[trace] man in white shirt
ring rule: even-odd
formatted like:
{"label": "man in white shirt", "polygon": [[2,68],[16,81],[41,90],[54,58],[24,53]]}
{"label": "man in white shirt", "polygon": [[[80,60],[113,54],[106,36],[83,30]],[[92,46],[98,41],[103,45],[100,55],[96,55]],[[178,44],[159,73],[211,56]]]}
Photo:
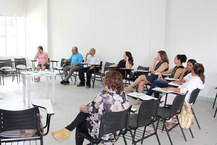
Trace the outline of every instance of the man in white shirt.
{"label": "man in white shirt", "polygon": [[[101,58],[97,55],[96,54],[96,50],[93,48],[92,47],[88,53],[87,53],[85,57],[84,62],[87,63],[87,67],[83,67],[83,68],[79,70],[79,75],[80,83],[76,86],[80,87],[85,86],[85,81],[84,72],[86,72],[86,88],[90,88],[91,84],[90,84],[92,73],[97,72],[99,71],[100,59]],[[98,66],[98,67],[96,66],[97,64]]]}

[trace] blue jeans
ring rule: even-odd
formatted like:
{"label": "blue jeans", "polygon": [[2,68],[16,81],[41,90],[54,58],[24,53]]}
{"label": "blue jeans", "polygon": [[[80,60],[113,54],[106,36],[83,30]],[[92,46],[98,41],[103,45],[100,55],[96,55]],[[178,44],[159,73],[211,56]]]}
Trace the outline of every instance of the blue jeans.
{"label": "blue jeans", "polygon": [[[151,86],[148,91],[147,94],[148,95],[152,96],[150,95],[152,95],[154,91],[152,89],[156,87],[159,87],[164,88],[170,86],[168,84],[169,82],[168,81],[160,80],[154,80],[156,81],[152,82]],[[155,92],[154,96],[157,98],[159,97],[159,93]]]}

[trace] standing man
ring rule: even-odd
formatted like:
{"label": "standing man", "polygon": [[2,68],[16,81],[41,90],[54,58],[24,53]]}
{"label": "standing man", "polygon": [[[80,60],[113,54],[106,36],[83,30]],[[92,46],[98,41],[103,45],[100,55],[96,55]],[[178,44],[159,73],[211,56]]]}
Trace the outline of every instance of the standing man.
{"label": "standing man", "polygon": [[72,49],[72,54],[70,58],[65,60],[65,62],[70,62],[70,66],[68,66],[64,67],[63,71],[65,78],[66,79],[64,79],[59,83],[66,85],[67,85],[71,82],[69,82],[69,78],[70,78],[74,71],[79,71],[81,68],[81,62],[83,61],[83,57],[78,51],[78,49],[75,45]]}
{"label": "standing man", "polygon": [[[86,88],[90,88],[91,84],[90,84],[92,73],[97,72],[99,71],[100,59],[101,58],[97,55],[96,54],[96,50],[93,48],[92,47],[88,53],[87,53],[85,57],[84,62],[86,62],[88,66],[83,68],[79,70],[79,77],[80,81],[79,85],[76,86],[80,87],[85,86],[85,83],[84,72],[86,72]],[[98,66],[98,67],[96,66],[97,64]]]}

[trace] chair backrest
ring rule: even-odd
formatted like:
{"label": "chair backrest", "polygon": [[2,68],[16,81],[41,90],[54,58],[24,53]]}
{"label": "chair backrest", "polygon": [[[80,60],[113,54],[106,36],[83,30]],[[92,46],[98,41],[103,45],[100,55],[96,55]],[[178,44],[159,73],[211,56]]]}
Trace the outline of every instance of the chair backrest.
{"label": "chair backrest", "polygon": [[149,67],[140,66],[140,64],[137,68],[137,70],[147,70],[148,72],[149,68]]}
{"label": "chair backrest", "polygon": [[12,68],[12,60],[10,59],[2,59],[4,60],[0,60],[1,64],[0,62],[0,68],[4,67],[8,67]]}
{"label": "chair backrest", "polygon": [[171,108],[170,117],[174,117],[173,116],[180,113],[183,105],[184,103],[185,97],[188,92],[188,91],[184,94],[178,94],[174,99],[171,107],[173,108]]}
{"label": "chair backrest", "polygon": [[104,72],[108,70],[110,69],[108,68],[110,65],[114,65],[115,63],[106,62],[104,66]]}
{"label": "chair backrest", "polygon": [[38,107],[33,107],[35,108],[32,108],[24,110],[14,111],[10,110],[6,110],[0,109],[0,133],[6,131],[14,130],[27,129],[33,129],[40,130],[40,116]]}
{"label": "chair backrest", "polygon": [[200,91],[200,89],[196,88],[198,89],[193,90],[191,93],[189,101],[190,105],[191,103],[194,104],[195,103]]}
{"label": "chair backrest", "polygon": [[26,61],[26,59],[24,58],[14,58],[15,66],[16,69],[19,65],[27,66]]}
{"label": "chair backrest", "polygon": [[128,124],[128,120],[131,108],[131,105],[129,108],[123,111],[117,112],[107,112],[104,114],[103,115],[101,121],[99,132],[99,137],[98,137],[99,139],[104,135],[111,133],[113,133],[117,131],[121,131],[122,129],[126,128]]}
{"label": "chair backrest", "polygon": [[138,112],[137,125],[137,127],[140,127],[146,125],[146,124],[151,122],[158,114],[159,102],[159,100],[156,100],[153,99],[149,100],[144,100],[141,105]]}
{"label": "chair backrest", "polygon": [[60,66],[63,67],[68,66],[66,65],[70,65],[70,62],[63,62],[67,59],[66,58],[62,58],[60,62]]}

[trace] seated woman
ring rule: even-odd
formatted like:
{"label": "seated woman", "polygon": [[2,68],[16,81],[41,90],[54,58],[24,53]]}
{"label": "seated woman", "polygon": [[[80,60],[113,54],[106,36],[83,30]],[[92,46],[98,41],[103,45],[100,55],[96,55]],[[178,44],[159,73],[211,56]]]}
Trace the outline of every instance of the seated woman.
{"label": "seated woman", "polygon": [[[196,62],[197,61],[193,59],[189,59],[187,62],[187,64],[185,68],[184,68],[182,73],[178,81],[173,81],[173,83],[179,84],[183,84],[184,83],[188,80],[189,80],[192,75],[187,75],[190,74],[191,74],[191,72],[193,69],[193,67]],[[188,76],[190,77],[185,77]]]}
{"label": "seated woman", "polygon": [[[115,112],[122,111],[128,109],[130,105],[129,104],[128,99],[124,91],[123,92],[124,86],[122,76],[119,72],[115,71],[110,71],[105,74],[105,76],[103,82],[105,90],[104,90],[90,103],[86,105],[82,105],[80,108],[80,112],[71,124],[70,124],[63,129],[60,130],[52,133],[53,136],[56,140],[61,141],[69,137],[70,136],[70,132],[76,128],[79,128],[79,130],[83,130],[83,132],[89,133],[90,137],[97,138],[98,136],[100,123],[100,119],[102,115],[106,112]],[[104,143],[107,143],[114,144],[114,143],[118,136],[118,132],[114,132],[103,136],[102,139]],[[76,135],[76,145],[82,145],[84,138],[81,137]]]}
{"label": "seated woman", "polygon": [[124,89],[128,92],[131,91],[132,91],[133,88],[138,85],[138,92],[140,93],[144,92],[144,85],[146,84],[150,84],[155,80],[158,78],[158,74],[163,72],[168,69],[168,63],[169,63],[167,55],[165,51],[161,50],[162,51],[158,51],[158,53],[157,57],[155,57],[149,70],[151,73],[151,75],[141,75],[129,86]]}
{"label": "seated woman", "polygon": [[115,70],[116,70],[120,72],[122,74],[123,78],[125,78],[127,73],[128,74],[129,74],[131,70],[123,70],[124,68],[127,69],[131,69],[133,67],[134,63],[134,62],[131,52],[127,51],[126,50],[123,56],[124,59],[120,60],[118,64],[111,65],[110,67],[115,67],[114,71]]}
{"label": "seated woman", "polygon": [[[176,66],[172,68],[167,71],[164,72],[159,75],[157,80],[153,81],[153,82],[147,93],[147,95],[152,95],[153,91],[151,90],[156,87],[166,87],[170,86],[168,84],[169,82],[163,79],[162,75],[165,74],[170,74],[170,76],[168,77],[177,79],[182,75],[183,71],[183,67],[184,68],[182,64],[182,63],[186,62],[187,57],[186,56],[182,54],[178,54],[178,56],[177,54],[174,60],[174,64],[175,62]],[[155,97],[158,97],[158,93],[157,94],[156,92]]]}
{"label": "seated woman", "polygon": [[[34,58],[36,61],[38,58],[38,64],[36,68],[37,71],[42,70],[48,69],[49,68],[48,55],[47,53],[43,51],[43,47],[42,46],[38,46],[37,48],[38,50],[36,56]],[[38,78],[35,78],[35,81],[40,81],[40,77],[36,77]]]}
{"label": "seated woman", "polygon": [[[179,93],[184,94],[188,91],[187,96],[186,94],[185,101],[187,101],[188,102],[190,98],[191,92],[196,89],[199,88],[197,89],[202,89],[204,88],[205,78],[204,71],[204,67],[203,65],[199,63],[195,63],[193,67],[193,71],[192,69],[191,74],[189,74],[186,76],[191,75],[193,76],[187,81],[181,85],[177,88],[172,87],[162,88],[163,90],[168,91],[174,91]],[[168,94],[168,98],[172,98],[171,97],[176,95],[172,94]],[[169,104],[168,102],[167,104]]]}

